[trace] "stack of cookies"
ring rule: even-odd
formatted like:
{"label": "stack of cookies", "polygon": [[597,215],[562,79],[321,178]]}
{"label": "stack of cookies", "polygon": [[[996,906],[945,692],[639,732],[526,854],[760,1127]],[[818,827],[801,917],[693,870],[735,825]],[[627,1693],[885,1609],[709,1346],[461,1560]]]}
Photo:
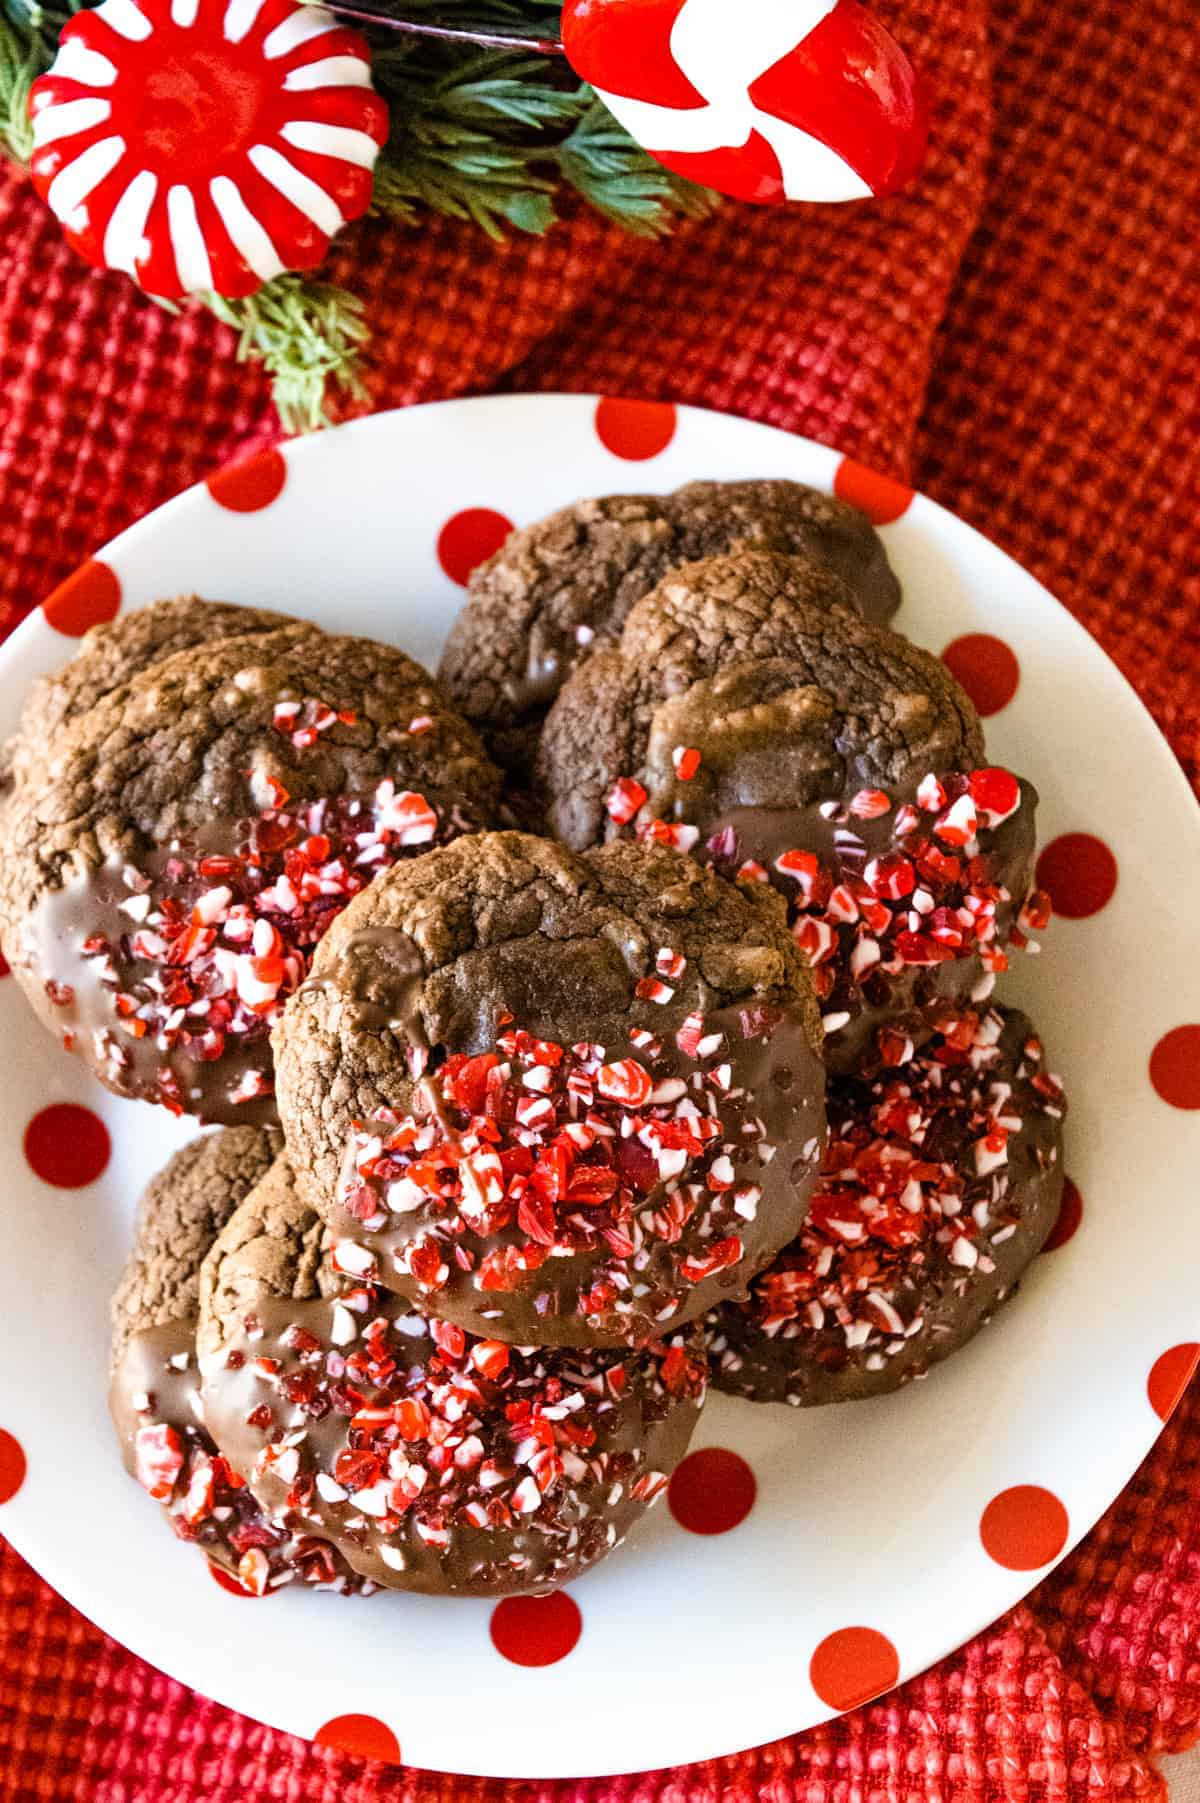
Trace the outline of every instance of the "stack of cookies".
{"label": "stack of cookies", "polygon": [[993,1000],[995,980],[1047,911],[1032,882],[1036,793],[1020,776],[988,766],[976,711],[942,665],[889,628],[900,594],[877,534],[852,508],[793,483],[693,484],[673,495],[586,501],[519,533],[475,575],[436,682],[396,649],[196,598],[159,604],[90,633],[74,663],[36,688],[2,767],[0,933],[7,959],[37,1011],[111,1088],[223,1126],[180,1152],[142,1198],[133,1254],[114,1303],[112,1413],[129,1470],[230,1579],[259,1594],[287,1583],[493,1595],[551,1589],[605,1556],[668,1485],[712,1383],[755,1402],[831,1403],[899,1387],[963,1344],[1011,1291],[1059,1212],[1063,1099],[1030,1021]]}

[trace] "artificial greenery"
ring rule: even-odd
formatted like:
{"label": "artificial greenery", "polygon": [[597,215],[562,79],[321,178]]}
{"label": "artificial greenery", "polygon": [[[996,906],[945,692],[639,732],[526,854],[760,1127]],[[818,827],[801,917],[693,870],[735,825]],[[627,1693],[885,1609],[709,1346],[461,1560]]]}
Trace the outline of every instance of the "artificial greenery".
{"label": "artificial greenery", "polygon": [[[473,222],[494,238],[511,231],[542,233],[554,223],[562,193],[572,190],[607,218],[642,236],[662,235],[678,216],[702,216],[715,204],[714,195],[674,177],[640,150],[561,58],[531,53],[527,47],[483,48],[475,41],[451,41],[357,23],[371,41],[375,84],[390,106],[392,133],[376,167],[373,208],[412,227],[427,209]],[[260,363],[270,374],[281,419],[290,430],[310,429],[326,421],[326,396],[334,390],[353,398],[361,393],[360,359],[370,334],[361,304],[352,293],[312,278],[285,274],[243,302],[197,297],[239,334],[238,357]],[[58,32],[79,0],[0,0],[0,145],[22,163],[32,148],[27,112],[29,85],[53,58]],[[558,32],[561,0],[361,0],[365,8],[402,14],[404,19],[492,34],[512,31],[553,38]]]}

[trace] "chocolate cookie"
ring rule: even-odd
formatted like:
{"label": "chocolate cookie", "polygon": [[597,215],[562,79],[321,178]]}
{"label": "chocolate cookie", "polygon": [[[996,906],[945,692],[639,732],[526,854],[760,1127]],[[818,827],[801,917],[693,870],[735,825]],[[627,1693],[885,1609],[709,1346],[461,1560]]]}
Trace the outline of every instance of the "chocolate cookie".
{"label": "chocolate cookie", "polygon": [[630,612],[618,647],[599,652],[567,683],[546,722],[540,758],[552,829],[574,848],[628,833],[692,850],[728,876],[773,883],[789,898],[797,940],[813,967],[833,1069],[854,1068],[879,1025],[896,1021],[912,1032],[930,999],[982,997],[987,979],[1000,970],[1032,877],[1036,791],[1007,772],[983,768],[984,738],[973,706],[940,661],[885,628],[813,604],[807,574],[792,559],[745,552],[678,570]]}
{"label": "chocolate cookie", "polygon": [[579,857],[550,842],[516,834],[489,834],[438,849],[413,869],[393,868],[335,924],[275,1035],[280,1108],[300,1188],[348,1247],[334,1254],[344,1272],[381,1282],[425,1311],[507,1343],[612,1346],[642,1343],[744,1287],[801,1222],[823,1142],[823,1083],[816,1009],[778,899],[765,889],[743,892],[667,849],[619,844]]}
{"label": "chocolate cookie", "polygon": [[269,1518],[239,1475],[218,1451],[203,1422],[195,1348],[200,1266],[217,1236],[243,1199],[262,1181],[278,1156],[279,1136],[268,1129],[243,1127],[203,1136],[182,1150],[148,1187],[139,1207],[135,1244],[113,1303],[113,1358],[109,1406],[126,1468],[159,1503],[177,1536],[198,1545],[211,1561],[257,1595],[294,1581],[347,1591],[369,1589],[326,1542]]}
{"label": "chocolate cookie", "polygon": [[8,777],[18,779],[51,745],[64,726],[150,666],[187,649],[253,633],[268,632],[290,623],[284,615],[191,596],[156,602],[90,629],[82,638],[74,658],[53,673],[40,677],[32,684],[22,711],[19,733],[0,750],[0,787]]}
{"label": "chocolate cookie", "polygon": [[827,1100],[830,1136],[818,1192],[800,1236],[752,1283],[749,1301],[724,1305],[709,1319],[713,1383],[750,1400],[812,1405],[872,1396],[900,1387],[965,1345],[1010,1294],[1057,1220],[1063,1187],[1062,1131],[1065,1103],[1060,1083],[1045,1070],[1042,1046],[1025,1015],[997,1008],[943,1018],[939,1032],[916,1056],[871,1078],[831,1078]]}
{"label": "chocolate cookie", "polygon": [[199,1338],[205,1415],[218,1442],[265,1508],[324,1535],[365,1579],[398,1589],[465,1595],[543,1592],[569,1580],[611,1551],[662,1491],[688,1444],[706,1389],[701,1333],[694,1328],[638,1353],[519,1349],[416,1315],[397,1296],[361,1283],[324,1298],[316,1257],[324,1226],[292,1189],[287,1163],[282,1160],[232,1219],[205,1265]]}
{"label": "chocolate cookie", "polygon": [[0,922],[7,959],[41,1017],[115,1090],[213,1120],[253,1123],[273,1118],[269,1033],[287,995],[304,979],[315,946],[335,914],[385,865],[489,821],[500,780],[471,729],[446,705],[427,673],[396,649],[295,624],[276,631],[197,647],[155,664],[66,725],[14,791],[0,823]]}
{"label": "chocolate cookie", "polygon": [[485,735],[497,761],[522,776],[530,770],[542,716],[564,683],[588,655],[618,638],[630,608],[678,564],[752,546],[796,555],[819,571],[841,578],[821,591],[831,603],[846,605],[883,624],[899,606],[900,591],[880,539],[866,517],[846,503],[797,483],[777,479],[733,482],[694,482],[670,495],[620,495],[582,501],[511,535],[500,551],[472,574],[467,604],[451,629],[439,673],[451,696]]}

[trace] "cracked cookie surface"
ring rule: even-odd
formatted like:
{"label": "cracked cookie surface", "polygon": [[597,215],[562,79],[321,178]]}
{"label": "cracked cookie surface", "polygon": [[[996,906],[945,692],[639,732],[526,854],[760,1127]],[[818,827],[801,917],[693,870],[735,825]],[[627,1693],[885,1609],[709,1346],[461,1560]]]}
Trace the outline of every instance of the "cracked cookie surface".
{"label": "cracked cookie surface", "polygon": [[185,650],[227,639],[276,630],[291,623],[286,616],[260,609],[188,596],[155,602],[88,629],[73,658],[56,671],[37,679],[31,686],[24,705],[17,735],[0,750],[0,783],[7,776],[17,780],[53,743],[55,736],[74,719],[152,665]]}
{"label": "cracked cookie surface", "polygon": [[499,552],[472,574],[467,603],[452,627],[439,672],[451,695],[485,735],[498,761],[521,777],[529,772],[543,715],[571,673],[594,652],[616,642],[630,609],[675,566],[735,549],[762,548],[795,555],[814,571],[814,595],[884,624],[899,606],[900,591],[880,539],[864,515],[838,499],[789,480],[694,482],[668,495],[616,495],[581,501],[511,535]]}

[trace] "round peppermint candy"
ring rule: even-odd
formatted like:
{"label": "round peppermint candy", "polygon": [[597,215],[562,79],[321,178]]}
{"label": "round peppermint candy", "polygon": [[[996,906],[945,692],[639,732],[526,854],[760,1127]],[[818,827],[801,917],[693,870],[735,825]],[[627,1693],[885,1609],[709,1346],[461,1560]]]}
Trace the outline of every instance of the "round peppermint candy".
{"label": "round peppermint candy", "polygon": [[311,269],[323,259],[334,235],[370,204],[373,165],[388,128],[386,104],[372,91],[368,45],[324,9],[295,0],[106,0],[68,20],[52,68],[33,84],[30,101],[33,134],[32,177],[75,249],[92,265],[126,272],[148,292],[168,299],[210,290],[232,298],[248,295],[285,270]]}

